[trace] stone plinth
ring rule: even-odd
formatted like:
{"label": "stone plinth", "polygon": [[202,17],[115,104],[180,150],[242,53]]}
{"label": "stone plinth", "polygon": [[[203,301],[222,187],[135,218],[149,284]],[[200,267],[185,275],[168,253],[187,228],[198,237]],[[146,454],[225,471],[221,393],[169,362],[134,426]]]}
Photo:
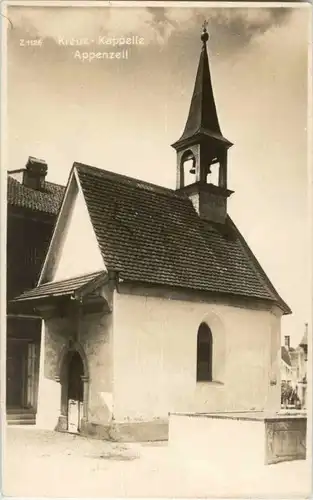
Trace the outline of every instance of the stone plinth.
{"label": "stone plinth", "polygon": [[306,417],[305,413],[291,414],[284,413],[268,414],[261,412],[227,412],[221,413],[196,414],[192,413],[176,413],[170,414],[169,423],[169,446],[175,453],[184,454],[189,458],[199,460],[213,460],[224,465],[265,465],[290,460],[306,459]]}

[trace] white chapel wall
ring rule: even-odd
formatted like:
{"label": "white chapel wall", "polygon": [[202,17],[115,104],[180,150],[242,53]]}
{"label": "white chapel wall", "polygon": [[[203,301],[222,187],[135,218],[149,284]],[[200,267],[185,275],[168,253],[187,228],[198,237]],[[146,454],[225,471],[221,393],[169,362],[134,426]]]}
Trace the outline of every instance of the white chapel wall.
{"label": "white chapel wall", "polygon": [[112,415],[112,383],[112,318],[111,314],[96,313],[82,315],[78,323],[68,316],[63,318],[57,317],[51,317],[43,321],[43,342],[41,346],[41,361],[39,383],[39,392],[37,421],[39,426],[54,430],[61,412],[61,394],[60,365],[60,360],[69,343],[70,338],[79,343],[87,361],[89,380],[88,403],[88,420],[93,423],[105,424],[111,421]]}
{"label": "white chapel wall", "polygon": [[66,345],[71,327],[69,320],[66,318],[50,318],[43,321],[42,327],[43,331],[41,346],[39,382],[38,407],[36,421],[38,426],[44,428],[53,430],[56,426],[61,412],[61,384],[57,379],[60,375],[58,367],[62,349]]}
{"label": "white chapel wall", "polygon": [[112,361],[112,314],[94,314],[87,315],[82,319],[80,327],[80,342],[86,354],[89,368],[89,384],[88,407],[88,420],[93,423],[105,424],[111,421],[113,409],[113,399],[112,394],[113,384]]}
{"label": "white chapel wall", "polygon": [[270,339],[269,341],[271,346],[270,354],[269,369],[270,384],[267,401],[267,408],[278,411],[280,410],[281,396],[281,364],[282,360],[281,355],[281,311],[275,308],[274,309],[270,318],[270,329],[269,333]]}
{"label": "white chapel wall", "polygon": [[[277,403],[273,399],[269,402],[268,394],[273,370],[279,371],[279,364],[275,369],[272,352],[273,347],[280,334],[279,328],[280,322],[276,322],[277,331],[273,330],[272,313],[265,311],[244,309],[224,305],[197,303],[115,293],[113,342],[114,364],[114,416],[116,420],[166,418],[169,411],[194,411],[199,412],[233,410],[260,410]],[[216,382],[196,383],[196,365],[197,333],[200,323],[206,320],[212,331],[215,353],[213,373]],[[274,334],[275,342],[271,339]]]}
{"label": "white chapel wall", "polygon": [[92,225],[86,204],[81,190],[77,186],[73,197],[73,207],[69,215],[69,219],[66,225],[65,232],[60,250],[60,255],[54,273],[53,281],[57,281],[89,273],[100,270],[105,269],[104,263],[101,254]]}

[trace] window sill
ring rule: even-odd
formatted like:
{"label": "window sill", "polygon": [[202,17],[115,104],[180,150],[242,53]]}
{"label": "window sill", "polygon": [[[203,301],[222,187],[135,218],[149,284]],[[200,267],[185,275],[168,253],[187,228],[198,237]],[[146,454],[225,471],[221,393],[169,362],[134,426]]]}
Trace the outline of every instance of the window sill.
{"label": "window sill", "polygon": [[197,386],[201,385],[218,386],[218,387],[220,386],[224,386],[224,383],[220,381],[217,381],[213,380],[215,381],[196,381]]}

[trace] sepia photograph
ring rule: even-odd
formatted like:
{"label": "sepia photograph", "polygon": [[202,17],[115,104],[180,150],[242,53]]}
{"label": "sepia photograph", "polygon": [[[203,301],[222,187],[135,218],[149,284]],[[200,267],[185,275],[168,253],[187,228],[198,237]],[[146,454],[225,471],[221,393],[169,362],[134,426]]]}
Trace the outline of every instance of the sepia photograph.
{"label": "sepia photograph", "polygon": [[233,2],[6,2],[1,3],[1,209],[2,223],[1,338],[2,494],[10,497],[137,498],[307,498],[312,494],[311,347],[312,325],[311,166],[311,5],[302,3]]}

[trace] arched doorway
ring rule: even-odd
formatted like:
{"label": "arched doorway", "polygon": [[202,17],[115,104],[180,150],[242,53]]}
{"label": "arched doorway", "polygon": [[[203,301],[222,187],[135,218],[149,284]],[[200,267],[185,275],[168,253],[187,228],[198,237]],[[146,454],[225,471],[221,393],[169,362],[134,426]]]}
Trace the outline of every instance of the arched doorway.
{"label": "arched doorway", "polygon": [[61,383],[61,412],[57,426],[57,430],[67,431],[76,433],[79,432],[82,419],[86,420],[87,416],[87,406],[89,387],[89,374],[87,360],[86,356],[81,346],[77,343],[69,349],[66,346],[61,352],[59,360],[59,367],[58,371],[60,376],[55,378]]}
{"label": "arched doorway", "polygon": [[84,387],[83,383],[84,369],[82,358],[78,352],[76,351],[68,353],[67,376],[68,383],[67,386],[68,418],[68,432],[78,432],[80,427],[80,421],[82,417],[83,405]]}

